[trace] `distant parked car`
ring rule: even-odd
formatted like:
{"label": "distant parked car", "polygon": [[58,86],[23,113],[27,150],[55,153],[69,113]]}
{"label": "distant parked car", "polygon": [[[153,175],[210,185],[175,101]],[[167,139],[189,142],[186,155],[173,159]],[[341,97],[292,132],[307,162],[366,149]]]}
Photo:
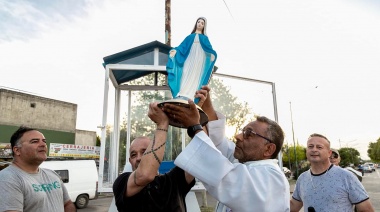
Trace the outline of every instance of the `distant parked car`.
{"label": "distant parked car", "polygon": [[286,167],[282,167],[283,171],[283,172],[287,178],[290,178],[291,174],[291,171]]}
{"label": "distant parked car", "polygon": [[376,170],[374,164],[372,163],[366,163],[368,166],[369,164],[369,166],[373,172],[374,171]]}
{"label": "distant parked car", "polygon": [[372,173],[372,169],[368,164],[364,164],[363,166],[362,164],[363,172]]}

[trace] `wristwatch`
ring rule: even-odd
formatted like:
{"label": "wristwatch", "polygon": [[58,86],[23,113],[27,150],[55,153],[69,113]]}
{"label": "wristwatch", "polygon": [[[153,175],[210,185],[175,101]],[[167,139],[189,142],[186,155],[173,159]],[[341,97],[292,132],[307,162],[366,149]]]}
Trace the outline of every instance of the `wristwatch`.
{"label": "wristwatch", "polygon": [[200,130],[203,130],[203,128],[200,124],[196,124],[198,125],[191,126],[187,128],[187,134],[190,135],[188,136],[192,138],[194,137],[196,132]]}

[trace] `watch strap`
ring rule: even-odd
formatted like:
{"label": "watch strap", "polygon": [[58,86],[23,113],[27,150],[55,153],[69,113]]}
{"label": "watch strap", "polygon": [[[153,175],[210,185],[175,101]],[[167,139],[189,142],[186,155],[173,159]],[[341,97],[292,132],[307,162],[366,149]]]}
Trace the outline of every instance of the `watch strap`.
{"label": "watch strap", "polygon": [[199,130],[203,130],[203,128],[200,124],[196,124],[198,125],[191,126],[187,128],[187,133],[189,137],[193,138],[195,135],[195,133]]}

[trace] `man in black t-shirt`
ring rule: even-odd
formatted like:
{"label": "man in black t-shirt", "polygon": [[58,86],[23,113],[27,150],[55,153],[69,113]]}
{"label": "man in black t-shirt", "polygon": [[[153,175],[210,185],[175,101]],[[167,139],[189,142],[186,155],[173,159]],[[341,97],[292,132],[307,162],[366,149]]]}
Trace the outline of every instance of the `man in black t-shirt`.
{"label": "man in black t-shirt", "polygon": [[131,143],[130,150],[130,155],[129,162],[131,163],[133,172],[127,172],[120,175],[115,181],[113,185],[113,190],[118,211],[186,211],[185,197],[195,183],[194,177],[177,167],[174,168],[166,174],[158,175],[158,169],[164,155],[165,146],[169,121],[167,116],[157,105],[157,103],[150,103],[148,115],[151,120],[158,124],[152,141],[147,137],[138,137]]}

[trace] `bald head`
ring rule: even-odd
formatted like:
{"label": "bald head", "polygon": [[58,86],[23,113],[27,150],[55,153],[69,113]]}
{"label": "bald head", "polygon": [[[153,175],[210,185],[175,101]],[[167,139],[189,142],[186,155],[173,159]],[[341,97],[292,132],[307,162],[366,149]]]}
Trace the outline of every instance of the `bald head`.
{"label": "bald head", "polygon": [[149,145],[151,141],[149,137],[143,136],[142,136],[134,139],[131,143],[130,149],[129,154],[130,152],[129,162],[131,163],[133,171],[137,169],[138,166],[144,153]]}

